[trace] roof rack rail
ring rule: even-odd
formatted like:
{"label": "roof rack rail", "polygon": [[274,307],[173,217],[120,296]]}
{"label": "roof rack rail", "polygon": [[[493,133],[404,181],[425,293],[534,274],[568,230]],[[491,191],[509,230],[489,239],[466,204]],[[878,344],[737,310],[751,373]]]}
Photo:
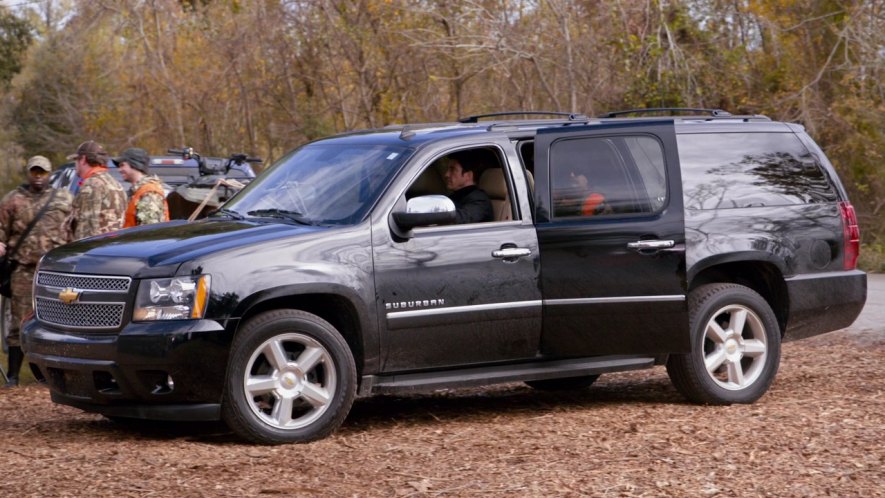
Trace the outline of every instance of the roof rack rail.
{"label": "roof rack rail", "polygon": [[559,120],[544,119],[528,120],[498,121],[487,124],[486,131],[514,131],[522,129],[544,127],[548,127],[552,125],[560,125],[566,127],[576,125],[585,125],[594,120],[585,117],[584,119],[574,120],[567,119]]}
{"label": "roof rack rail", "polygon": [[571,121],[579,121],[588,119],[585,115],[578,113],[572,113],[549,111],[512,111],[508,112],[503,112],[475,115],[457,119],[459,123],[478,123],[479,119],[486,118],[509,116],[526,116],[531,115],[535,116],[539,115],[550,116],[561,116],[566,117]]}
{"label": "roof rack rail", "polygon": [[666,112],[673,113],[680,112],[684,113],[689,112],[707,114],[714,117],[723,117],[732,116],[732,114],[726,111],[719,109],[695,108],[643,108],[639,109],[634,109],[609,112],[599,116],[601,118],[612,118],[622,115]]}
{"label": "roof rack rail", "polygon": [[384,127],[384,129],[390,129],[394,131],[398,129],[400,130],[400,139],[406,140],[416,135],[416,132],[421,131],[426,131],[430,130],[451,128],[460,126],[460,123],[444,122],[436,122],[434,123],[420,123],[412,124],[390,125]]}

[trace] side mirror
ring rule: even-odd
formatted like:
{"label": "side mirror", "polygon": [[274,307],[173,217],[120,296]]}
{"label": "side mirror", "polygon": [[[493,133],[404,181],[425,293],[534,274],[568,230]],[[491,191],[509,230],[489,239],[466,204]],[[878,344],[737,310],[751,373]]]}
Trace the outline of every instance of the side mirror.
{"label": "side mirror", "polygon": [[427,196],[421,196],[410,199],[407,203],[405,212],[393,212],[393,219],[399,228],[406,231],[418,226],[443,225],[455,223],[456,219],[456,209],[452,200],[445,196],[441,195],[429,195]]}

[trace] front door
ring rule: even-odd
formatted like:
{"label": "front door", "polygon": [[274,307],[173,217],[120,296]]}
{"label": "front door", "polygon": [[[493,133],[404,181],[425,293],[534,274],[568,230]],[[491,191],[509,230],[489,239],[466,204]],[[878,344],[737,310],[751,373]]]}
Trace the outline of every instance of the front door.
{"label": "front door", "polygon": [[[418,228],[412,229],[407,237],[393,237],[389,219],[375,224],[373,243],[377,300],[382,332],[383,370],[387,372],[475,365],[532,358],[537,355],[541,329],[541,300],[539,284],[539,258],[537,238],[529,216],[521,216],[529,207],[525,185],[520,189],[521,197],[513,196],[514,180],[500,147],[485,147],[489,152],[487,169],[503,168],[504,175],[491,175],[506,183],[514,219],[498,219],[488,222]],[[427,161],[446,161],[444,155]],[[435,193],[424,189],[421,194]]]}
{"label": "front door", "polygon": [[542,353],[557,356],[580,356],[604,354],[651,354],[690,350],[686,295],[684,214],[673,121],[645,122],[596,125],[539,131],[535,142],[536,214],[542,266],[543,320]]}

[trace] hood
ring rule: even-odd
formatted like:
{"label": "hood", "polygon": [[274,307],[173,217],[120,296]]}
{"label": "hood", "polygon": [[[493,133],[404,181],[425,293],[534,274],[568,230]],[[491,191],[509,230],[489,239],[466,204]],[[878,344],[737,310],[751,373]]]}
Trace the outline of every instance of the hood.
{"label": "hood", "polygon": [[325,231],[330,228],[251,220],[205,219],[190,223],[180,220],[155,225],[132,228],[88,238],[59,247],[46,254],[40,264],[41,270],[107,275],[127,275],[135,278],[172,276],[181,263],[198,258],[210,253],[217,255],[222,252],[269,241],[321,231]]}

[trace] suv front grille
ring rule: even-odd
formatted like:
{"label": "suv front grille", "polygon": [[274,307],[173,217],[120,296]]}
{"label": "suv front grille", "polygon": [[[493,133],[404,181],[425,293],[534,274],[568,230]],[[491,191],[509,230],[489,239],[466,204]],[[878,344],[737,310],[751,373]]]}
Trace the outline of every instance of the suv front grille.
{"label": "suv front grille", "polygon": [[65,304],[60,301],[43,298],[37,298],[36,314],[38,319],[44,322],[67,327],[86,328],[116,328],[121,325],[125,303],[79,303]]}
{"label": "suv front grille", "polygon": [[122,326],[126,309],[128,295],[132,280],[128,277],[74,274],[40,271],[36,277],[35,294],[35,311],[37,319],[47,324],[74,329],[86,329],[108,333]]}
{"label": "suv front grille", "polygon": [[86,275],[67,274],[48,272],[40,272],[38,276],[37,285],[46,287],[67,288],[73,288],[83,290],[92,290],[109,291],[128,292],[131,281],[130,277],[113,277]]}

